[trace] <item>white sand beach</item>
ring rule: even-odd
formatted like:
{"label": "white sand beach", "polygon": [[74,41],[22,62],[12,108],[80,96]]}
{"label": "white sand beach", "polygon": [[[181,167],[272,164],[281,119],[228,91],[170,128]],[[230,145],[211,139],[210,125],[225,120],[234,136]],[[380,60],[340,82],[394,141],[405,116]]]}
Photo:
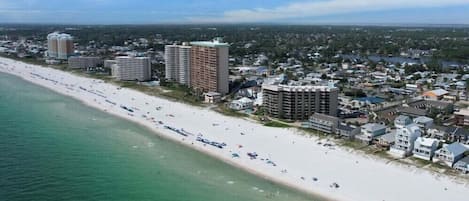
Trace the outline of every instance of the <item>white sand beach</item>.
{"label": "white sand beach", "polygon": [[[314,194],[333,200],[376,201],[400,201],[405,200],[440,201],[444,200],[459,201],[469,200],[469,181],[465,182],[417,168],[395,163],[387,163],[383,160],[349,151],[330,142],[331,146],[323,146],[326,141],[313,137],[299,135],[295,129],[287,129],[266,127],[250,120],[224,116],[211,110],[187,105],[157,97],[153,97],[134,90],[117,87],[99,80],[81,77],[67,72],[24,63],[6,58],[0,58],[0,71],[18,76],[26,80],[80,100],[90,106],[144,125],[160,135],[180,142],[265,178]],[[252,160],[247,154],[255,152],[258,156]],[[220,143],[212,145],[206,141],[214,141]],[[167,126],[178,129],[177,131],[170,130]],[[339,187],[331,186],[335,182]]]}

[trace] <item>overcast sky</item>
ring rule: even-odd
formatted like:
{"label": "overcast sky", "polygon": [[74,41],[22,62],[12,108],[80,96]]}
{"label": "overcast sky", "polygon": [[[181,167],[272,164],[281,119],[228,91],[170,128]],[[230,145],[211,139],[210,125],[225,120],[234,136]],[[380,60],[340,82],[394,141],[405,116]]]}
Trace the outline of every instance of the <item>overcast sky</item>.
{"label": "overcast sky", "polygon": [[334,24],[378,23],[395,24],[469,24],[469,0],[0,0],[0,23],[51,23],[74,24],[142,24],[171,23],[274,23],[307,24],[329,23]]}

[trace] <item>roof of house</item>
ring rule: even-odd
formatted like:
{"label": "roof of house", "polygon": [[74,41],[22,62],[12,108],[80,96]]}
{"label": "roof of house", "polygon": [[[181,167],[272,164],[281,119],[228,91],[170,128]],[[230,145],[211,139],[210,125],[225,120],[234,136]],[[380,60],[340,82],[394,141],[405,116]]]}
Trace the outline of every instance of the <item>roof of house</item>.
{"label": "roof of house", "polygon": [[356,100],[364,102],[368,102],[372,104],[376,104],[381,103],[385,101],[384,99],[377,97],[363,97],[361,98],[357,98]]}
{"label": "roof of house", "polygon": [[452,135],[457,136],[463,136],[467,138],[468,136],[469,138],[469,130],[463,128],[455,127],[448,127],[446,128],[446,132],[447,132]]}
{"label": "roof of house", "polygon": [[319,113],[315,113],[311,115],[311,119],[312,118],[318,119],[330,122],[338,122],[339,120],[339,118],[332,116],[331,116],[324,114]]}
{"label": "roof of house", "polygon": [[396,116],[395,123],[404,124],[407,122],[410,122],[410,117],[409,117],[405,115],[399,115],[397,118]]}
{"label": "roof of house", "polygon": [[463,158],[458,161],[457,163],[460,163],[469,164],[469,156],[467,156]]}
{"label": "roof of house", "polygon": [[420,116],[416,118],[415,117],[413,121],[416,123],[425,123],[433,121],[433,119],[425,116]]}
{"label": "roof of house", "polygon": [[416,144],[420,144],[421,145],[430,147],[434,145],[436,143],[438,143],[438,140],[433,138],[430,138],[418,137],[416,141],[415,140]]}
{"label": "roof of house", "polygon": [[402,106],[398,108],[398,112],[404,113],[409,115],[418,116],[425,116],[426,114],[426,110],[422,109],[420,109],[412,107],[404,107]]}
{"label": "roof of house", "polygon": [[388,128],[384,125],[379,124],[375,123],[370,123],[366,124],[360,127],[366,130],[371,130],[373,131],[378,130],[384,129]]}
{"label": "roof of house", "polygon": [[391,133],[386,133],[386,134],[379,137],[377,138],[381,141],[390,142],[394,142],[395,140],[396,133],[394,132],[389,132]]}
{"label": "roof of house", "polygon": [[338,130],[347,131],[351,131],[357,128],[355,127],[354,127],[344,124],[339,124],[337,128]]}
{"label": "roof of house", "polygon": [[425,92],[424,95],[427,96],[438,96],[436,97],[442,96],[449,93],[447,92],[449,91],[447,91],[443,89],[436,89],[434,90]]}
{"label": "roof of house", "polygon": [[469,108],[465,109],[461,109],[457,112],[453,113],[457,115],[469,116]]}
{"label": "roof of house", "polygon": [[455,155],[459,155],[462,154],[467,151],[467,148],[461,144],[456,142],[453,143],[448,145],[446,145],[443,147],[447,149],[447,150]]}
{"label": "roof of house", "polygon": [[253,103],[254,101],[246,97],[242,97],[244,98],[241,98],[235,101],[237,101],[243,103]]}

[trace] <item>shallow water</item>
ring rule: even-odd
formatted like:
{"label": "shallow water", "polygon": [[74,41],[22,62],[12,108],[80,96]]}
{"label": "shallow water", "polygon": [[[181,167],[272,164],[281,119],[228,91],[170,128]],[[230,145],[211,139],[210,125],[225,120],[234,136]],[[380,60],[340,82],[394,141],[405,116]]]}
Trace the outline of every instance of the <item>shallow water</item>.
{"label": "shallow water", "polygon": [[173,142],[160,138],[139,125],[123,120],[86,106],[78,101],[32,84],[10,75],[0,73],[0,200],[14,201],[19,200],[151,200],[198,200],[202,201],[219,200],[318,200],[259,178],[205,155]]}

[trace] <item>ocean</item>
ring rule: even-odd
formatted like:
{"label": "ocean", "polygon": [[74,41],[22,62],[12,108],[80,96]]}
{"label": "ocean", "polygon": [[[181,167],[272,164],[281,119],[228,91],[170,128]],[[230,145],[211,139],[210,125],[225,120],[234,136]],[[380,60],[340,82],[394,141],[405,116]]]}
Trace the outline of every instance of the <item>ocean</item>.
{"label": "ocean", "polygon": [[14,76],[0,73],[0,200],[11,201],[35,200],[46,201],[64,200],[97,201],[107,200],[120,201],[219,201],[276,200],[283,201],[320,200],[254,176],[227,164],[174,142],[162,138],[141,126],[89,107],[76,100],[32,84]]}

